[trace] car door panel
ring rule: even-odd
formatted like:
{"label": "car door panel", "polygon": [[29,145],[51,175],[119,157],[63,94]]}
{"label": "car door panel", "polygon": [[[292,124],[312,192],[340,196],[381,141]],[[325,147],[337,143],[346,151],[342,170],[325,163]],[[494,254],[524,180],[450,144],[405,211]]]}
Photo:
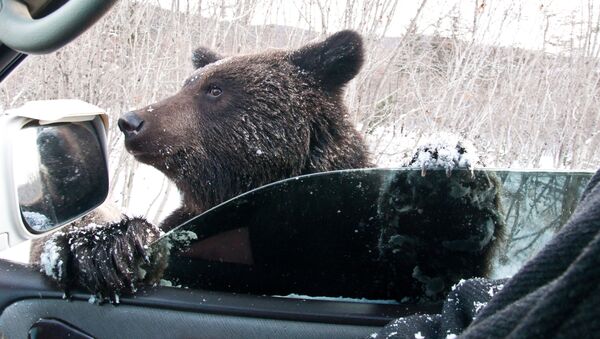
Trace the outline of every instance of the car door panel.
{"label": "car door panel", "polygon": [[314,300],[247,295],[167,287],[155,287],[142,290],[134,296],[121,298],[120,303],[115,305],[107,303],[100,305],[89,301],[90,294],[73,292],[68,299],[64,299],[64,293],[54,287],[34,269],[1,259],[0,267],[0,307],[2,311],[0,318],[0,328],[6,338],[25,338],[29,330],[39,319],[55,319],[70,325],[86,334],[99,338],[162,338],[166,337],[183,338],[253,338],[335,338],[362,337],[376,330],[394,318],[418,312],[430,313],[439,310],[439,305],[414,307],[394,305]]}

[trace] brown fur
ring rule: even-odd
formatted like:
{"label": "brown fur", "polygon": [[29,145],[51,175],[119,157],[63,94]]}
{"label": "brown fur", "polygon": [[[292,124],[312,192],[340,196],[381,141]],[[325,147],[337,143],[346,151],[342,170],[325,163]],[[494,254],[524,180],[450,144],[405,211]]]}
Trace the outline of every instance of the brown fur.
{"label": "brown fur", "polygon": [[[342,31],[321,42],[290,51],[276,51],[224,58],[204,48],[196,50],[192,60],[196,68],[178,93],[161,101],[124,115],[119,121],[119,126],[124,133],[126,149],[138,160],[159,169],[176,184],[183,196],[182,205],[161,223],[161,229],[166,231],[226,200],[256,187],[292,176],[327,171],[371,166],[365,144],[348,119],[348,112],[343,100],[343,87],[358,73],[363,61],[362,40],[356,32]],[[480,248],[464,250],[463,246],[491,239],[488,228],[469,227],[471,220],[487,219],[489,215],[478,215],[478,206],[466,204],[470,214],[461,220],[459,212],[455,229],[436,219],[424,226],[419,215],[410,215],[404,224],[397,224],[406,205],[418,208],[405,182],[392,182],[383,196],[389,195],[397,201],[383,200],[379,202],[383,216],[371,235],[372,243],[359,246],[369,262],[378,260],[376,265],[389,265],[380,270],[384,273],[374,284],[387,295],[398,297],[425,294],[436,299],[458,279],[453,269],[467,277],[485,273],[492,246],[486,243]],[[126,219],[108,224],[102,234],[108,241],[92,241],[92,231],[69,231],[50,240],[65,248],[63,285],[76,283],[92,291],[105,294],[131,292],[140,281],[135,274],[140,264],[140,247],[155,237],[150,225],[142,219]],[[499,187],[484,179],[479,187],[484,195],[490,192],[489,201],[496,202]],[[464,179],[469,186],[477,181],[455,176],[457,183]],[[398,250],[417,257],[407,261]],[[494,223],[493,234],[499,234],[500,223]],[[156,261],[164,260],[166,256],[158,252]],[[123,250],[129,248],[137,249],[133,255]],[[101,261],[88,253],[100,253]],[[77,248],[67,247],[72,243],[81,244]],[[438,232],[446,228],[457,232]],[[423,180],[425,186],[435,181]],[[418,242],[418,247],[405,246]],[[380,248],[378,254],[370,248]]]}
{"label": "brown fur", "polygon": [[[347,118],[348,113],[343,101],[343,86],[359,71],[363,57],[362,41],[355,32],[345,31],[336,34],[324,42],[313,44],[292,52],[272,51],[261,54],[238,56],[223,59],[214,53],[202,48],[195,51],[193,60],[197,70],[188,78],[180,91],[173,96],[125,115],[144,122],[141,129],[133,133],[126,133],[126,149],[140,161],[156,167],[175,182],[183,196],[183,206],[161,224],[161,228],[170,229],[185,220],[217,204],[244,192],[271,182],[298,175],[340,169],[370,167],[367,150],[362,139]],[[223,92],[219,97],[211,97],[209,92],[215,86]]]}

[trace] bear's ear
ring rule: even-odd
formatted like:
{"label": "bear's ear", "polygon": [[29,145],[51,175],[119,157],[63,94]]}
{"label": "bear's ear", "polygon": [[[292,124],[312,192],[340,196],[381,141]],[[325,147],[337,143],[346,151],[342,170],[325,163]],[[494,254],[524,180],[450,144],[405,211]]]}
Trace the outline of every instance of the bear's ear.
{"label": "bear's ear", "polygon": [[313,75],[318,80],[323,84],[326,89],[333,90],[340,88],[346,83],[356,76],[362,66],[364,53],[362,39],[358,33],[350,30],[345,30],[334,34],[325,40],[321,42],[305,46],[289,54],[290,62]]}
{"label": "bear's ear", "polygon": [[195,69],[203,67],[209,64],[217,61],[221,59],[222,57],[216,53],[207,48],[203,47],[200,47],[193,51],[192,56],[192,62]]}

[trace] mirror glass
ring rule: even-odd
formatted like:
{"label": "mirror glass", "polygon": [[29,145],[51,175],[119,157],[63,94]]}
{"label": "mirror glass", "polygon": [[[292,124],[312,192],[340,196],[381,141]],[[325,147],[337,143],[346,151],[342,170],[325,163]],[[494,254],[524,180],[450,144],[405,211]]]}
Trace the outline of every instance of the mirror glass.
{"label": "mirror glass", "polygon": [[98,118],[93,121],[62,123],[47,125],[30,124],[21,129],[17,134],[13,144],[13,153],[14,175],[19,205],[23,221],[32,233],[42,233],[64,224],[86,213],[103,202],[108,192],[108,175],[105,157],[101,142],[102,132],[97,131],[101,123]]}
{"label": "mirror glass", "polygon": [[[469,255],[469,250],[494,241],[495,246],[487,276],[493,278],[509,277],[541,249],[571,216],[592,173],[482,170],[469,171],[455,170],[449,178],[444,171],[430,171],[423,177],[420,170],[396,169],[360,169],[315,174],[289,179],[259,188],[228,201],[189,221],[165,236],[172,249],[165,277],[174,286],[274,295],[292,294],[377,299],[402,298],[402,291],[396,293],[388,288],[404,277],[392,274],[389,262],[396,259],[401,263],[410,261],[419,248],[420,241],[440,239],[441,246],[454,251],[449,258],[451,263]],[[502,234],[495,233],[486,219],[491,216],[504,224]],[[410,266],[406,278],[418,278]],[[431,256],[435,254],[436,246],[430,246]],[[232,261],[230,255],[239,253]]]}

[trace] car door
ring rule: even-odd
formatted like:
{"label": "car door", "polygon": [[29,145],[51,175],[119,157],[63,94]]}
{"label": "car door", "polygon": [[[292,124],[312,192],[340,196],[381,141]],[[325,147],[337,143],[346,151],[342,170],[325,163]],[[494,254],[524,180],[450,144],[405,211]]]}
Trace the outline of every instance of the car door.
{"label": "car door", "polygon": [[[70,291],[67,296],[31,268],[6,261],[0,262],[3,273],[0,277],[0,329],[9,338],[29,335],[33,337],[74,336],[106,338],[113,337],[244,337],[314,337],[341,338],[367,336],[394,318],[419,313],[440,312],[440,304],[433,302],[400,302],[383,297],[372,278],[377,272],[364,269],[363,259],[342,246],[316,246],[322,249],[328,247],[329,253],[306,254],[316,249],[305,250],[306,234],[318,234],[322,240],[335,244],[344,236],[355,236],[358,242],[363,242],[369,229],[360,227],[377,213],[377,206],[387,181],[416,175],[421,176],[420,171],[406,170],[367,169],[324,173],[294,178],[262,187],[230,200],[183,224],[174,232],[195,232],[196,236],[186,250],[173,253],[161,286],[147,287],[132,296],[122,296],[117,304],[98,304],[94,297],[83,291]],[[509,238],[497,256],[492,274],[498,277],[510,275],[528,258],[560,227],[560,221],[569,215],[591,173],[488,171],[502,180],[502,204],[505,209]],[[271,260],[255,260],[255,265],[243,264],[195,257],[189,249],[193,242],[240,229],[247,228],[257,242],[254,251],[260,256],[271,255]],[[283,261],[280,256],[295,257]]]}

